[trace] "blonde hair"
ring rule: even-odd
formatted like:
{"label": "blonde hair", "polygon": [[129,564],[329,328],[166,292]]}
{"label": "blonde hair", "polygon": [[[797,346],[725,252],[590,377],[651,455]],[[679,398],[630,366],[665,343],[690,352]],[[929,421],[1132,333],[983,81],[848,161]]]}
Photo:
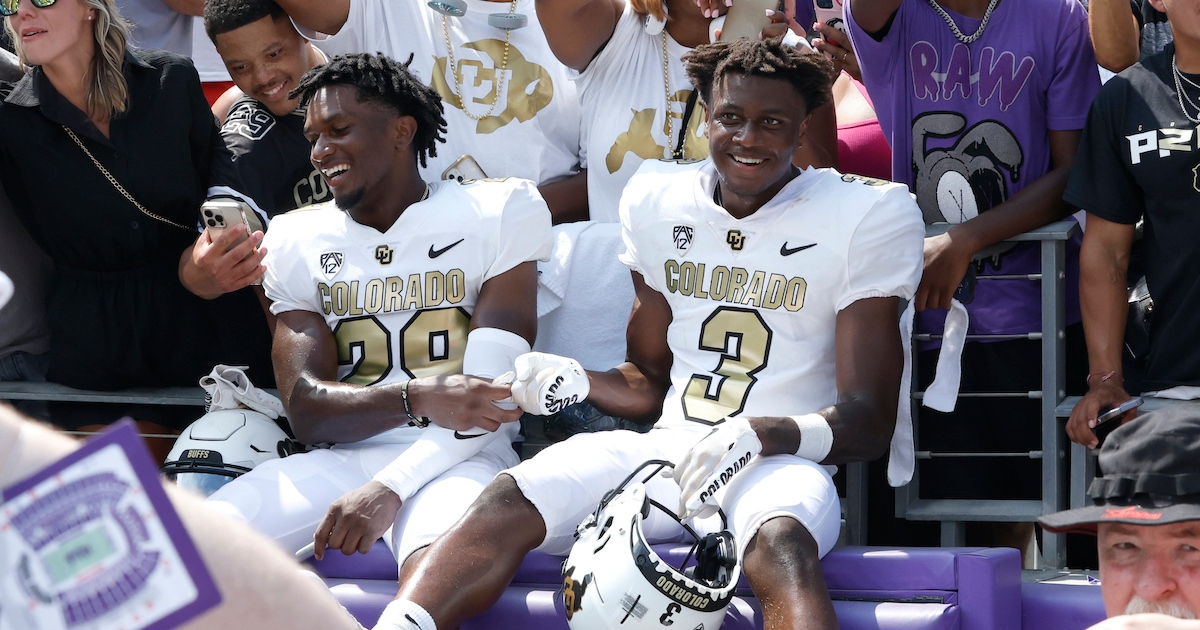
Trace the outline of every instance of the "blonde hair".
{"label": "blonde hair", "polygon": [[637,14],[641,16],[651,15],[661,21],[666,21],[667,17],[667,13],[664,0],[629,0],[630,5]]}
{"label": "blonde hair", "polygon": [[[128,86],[122,71],[129,35],[129,25],[121,16],[113,0],[81,0],[88,7],[95,10],[95,17],[92,31],[96,48],[87,79],[86,106],[88,115],[94,118],[112,119],[124,113],[128,107],[129,95]],[[5,18],[5,28],[10,36],[21,63],[29,66],[19,35],[14,31],[10,18]]]}

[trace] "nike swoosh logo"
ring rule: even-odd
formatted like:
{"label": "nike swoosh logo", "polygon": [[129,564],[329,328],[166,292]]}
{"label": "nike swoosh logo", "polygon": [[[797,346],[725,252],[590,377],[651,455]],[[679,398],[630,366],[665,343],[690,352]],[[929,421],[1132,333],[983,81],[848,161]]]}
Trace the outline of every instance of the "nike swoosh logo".
{"label": "nike swoosh logo", "polygon": [[461,440],[465,440],[477,438],[484,436],[487,433],[473,434],[462,434],[457,431],[454,431],[454,438]]}
{"label": "nike swoosh logo", "polygon": [[433,245],[431,245],[427,255],[432,259],[440,256],[457,245],[463,242],[464,239],[459,239],[459,240],[443,248],[439,249],[434,249]]}
{"label": "nike swoosh logo", "polygon": [[780,252],[781,256],[789,256],[796,253],[816,246],[816,243],[811,244],[797,247],[795,248],[787,248],[787,241],[781,246]]}

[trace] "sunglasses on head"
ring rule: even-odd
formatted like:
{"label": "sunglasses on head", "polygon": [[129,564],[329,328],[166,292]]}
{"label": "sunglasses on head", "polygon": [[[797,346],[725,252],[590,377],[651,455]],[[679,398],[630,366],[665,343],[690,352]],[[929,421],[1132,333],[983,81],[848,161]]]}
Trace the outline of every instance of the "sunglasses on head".
{"label": "sunglasses on head", "polygon": [[[20,0],[0,0],[0,15],[6,16],[11,16],[16,14]],[[52,6],[58,0],[29,0],[36,8],[46,8]]]}

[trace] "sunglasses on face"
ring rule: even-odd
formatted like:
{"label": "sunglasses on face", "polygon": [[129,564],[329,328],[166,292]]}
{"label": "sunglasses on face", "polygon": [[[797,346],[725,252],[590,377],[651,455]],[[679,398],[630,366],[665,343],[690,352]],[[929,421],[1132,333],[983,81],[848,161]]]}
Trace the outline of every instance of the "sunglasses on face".
{"label": "sunglasses on face", "polygon": [[[6,16],[11,16],[16,14],[20,0],[0,0],[0,15]],[[58,0],[29,0],[36,8],[46,8],[52,6]]]}

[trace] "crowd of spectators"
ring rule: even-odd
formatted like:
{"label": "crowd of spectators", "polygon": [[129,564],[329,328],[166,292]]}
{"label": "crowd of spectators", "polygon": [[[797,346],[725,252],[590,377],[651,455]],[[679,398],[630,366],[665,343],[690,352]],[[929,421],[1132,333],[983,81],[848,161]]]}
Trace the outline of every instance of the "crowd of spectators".
{"label": "crowd of spectators", "polygon": [[[534,182],[552,214],[555,254],[576,244],[575,221],[616,222],[621,189],[644,160],[707,158],[701,122],[705,114],[680,58],[712,36],[712,22],[728,4],[706,0],[479,0],[440,3],[442,14],[418,0],[60,0],[45,7],[21,0],[5,21],[18,59],[0,57],[0,269],[14,279],[18,296],[0,312],[0,378],[99,390],[192,385],[216,363],[248,365],[255,384],[273,386],[267,300],[255,283],[265,272],[261,231],[237,229],[217,237],[196,227],[203,200],[223,195],[246,201],[268,231],[270,217],[332,197],[305,138],[304,111],[293,92],[304,73],[340,54],[379,51],[404,63],[443,99],[446,135],[419,164],[423,179],[521,177]],[[1072,440],[1096,448],[1091,421],[1103,409],[1150,390],[1175,399],[1200,396],[1200,363],[1190,355],[1193,237],[1189,206],[1200,192],[1196,161],[1200,90],[1200,24],[1180,0],[1092,0],[1090,10],[1077,0],[859,0],[845,3],[843,25],[815,24],[804,0],[772,15],[763,33],[807,46],[832,59],[837,75],[830,104],[810,113],[794,163],[908,184],[928,224],[951,223],[949,231],[925,240],[925,271],[914,302],[920,331],[937,334],[962,316],[978,340],[967,343],[961,361],[963,391],[1009,392],[1039,390],[1041,311],[1038,283],[1019,278],[1040,271],[1037,244],[1005,244],[1013,236],[1086,210],[1085,234],[1068,245],[1067,284],[1068,393],[1087,394],[1067,427]],[[937,451],[1028,451],[1040,449],[1041,420],[1038,401],[961,400],[951,414],[922,410],[920,448]],[[946,498],[1033,498],[1042,490],[1038,464],[979,459],[928,462],[929,493]],[[1155,302],[1142,383],[1123,382],[1126,295],[1135,274],[1144,273]],[[105,409],[61,405],[25,408],[66,428],[86,427],[130,413],[156,431],[180,430],[193,416],[141,407]],[[190,60],[191,17],[199,14],[235,85],[209,106]],[[1026,547],[1033,528],[1000,527],[987,542]],[[920,386],[933,379],[938,348],[922,346]],[[1101,88],[1099,67],[1121,73]]]}

